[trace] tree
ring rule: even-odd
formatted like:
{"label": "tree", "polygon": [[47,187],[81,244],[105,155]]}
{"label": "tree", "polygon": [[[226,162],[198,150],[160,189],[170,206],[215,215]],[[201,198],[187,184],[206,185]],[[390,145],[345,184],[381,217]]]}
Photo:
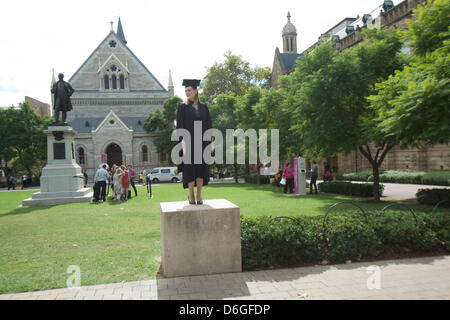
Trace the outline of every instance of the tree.
{"label": "tree", "polygon": [[215,62],[211,67],[207,68],[207,74],[203,83],[202,84],[202,101],[213,103],[219,94],[234,92],[238,96],[243,96],[251,85],[259,84],[263,86],[268,84],[268,80],[270,77],[270,69],[257,67],[253,68],[248,61],[243,60],[240,56],[234,55],[229,51],[224,55],[225,59],[223,63],[219,63]]}
{"label": "tree", "polygon": [[[234,92],[231,92],[227,94],[219,94],[215,100],[215,103],[210,106],[210,113],[212,121],[212,127],[221,131],[222,137],[226,138],[226,129],[235,129],[237,126],[237,120],[235,111],[238,99]],[[238,166],[235,161],[234,168],[234,174],[235,182],[238,183]],[[222,146],[216,145],[215,146],[216,149],[222,147],[222,154],[226,156],[226,145],[225,140]]]}
{"label": "tree", "polygon": [[47,128],[51,121],[50,117],[41,117],[35,113],[33,108],[26,102],[20,102],[19,109],[9,108],[4,110],[0,110],[0,130],[8,134],[3,134],[0,144],[0,151],[2,159],[6,161],[10,160],[10,164],[15,171],[26,172],[30,177],[34,175],[39,176],[46,159],[47,154],[46,150],[47,142],[46,136],[43,131]]}
{"label": "tree", "polygon": [[413,48],[416,55],[423,56],[441,47],[445,39],[448,39],[449,24],[450,18],[450,0],[428,0],[427,3],[418,6],[414,11],[414,19],[409,22],[409,27],[406,36]]}
{"label": "tree", "polygon": [[[177,110],[179,105],[183,103],[182,99],[176,96],[174,96],[164,101],[163,108],[162,110],[157,110],[149,114],[147,118],[144,123],[144,128],[147,133],[154,132],[158,132],[159,136],[153,141],[155,145],[158,153],[162,154],[166,154],[170,155],[172,148],[179,142],[175,141],[171,141],[171,135],[175,127],[175,123]],[[169,155],[169,163],[173,164],[172,163],[171,158]]]}
{"label": "tree", "polygon": [[403,146],[415,146],[419,147],[425,143],[433,144],[438,143],[448,143],[450,139],[450,86],[450,33],[448,29],[448,21],[450,21],[450,5],[448,0],[429,1],[425,6],[419,6],[415,13],[417,19],[410,23],[409,29],[406,33],[406,38],[413,46],[414,53],[411,64],[377,85],[376,94],[370,96],[369,100],[379,119],[377,126],[385,135],[397,137]]}
{"label": "tree", "polygon": [[339,153],[352,151],[357,148],[372,165],[374,177],[374,199],[379,201],[379,168],[387,153],[396,143],[395,137],[388,136],[376,128],[376,119],[373,109],[369,107],[366,98],[374,89],[375,83],[385,79],[396,70],[402,68],[405,62],[404,56],[400,54],[401,42],[398,33],[393,31],[389,32],[383,30],[366,30],[365,41],[354,48],[338,52],[333,50],[331,42],[323,43],[299,61],[294,72],[281,82],[287,90],[288,100],[292,102],[289,109],[290,113],[293,117],[291,131],[301,138],[305,155],[310,158],[335,156]]}

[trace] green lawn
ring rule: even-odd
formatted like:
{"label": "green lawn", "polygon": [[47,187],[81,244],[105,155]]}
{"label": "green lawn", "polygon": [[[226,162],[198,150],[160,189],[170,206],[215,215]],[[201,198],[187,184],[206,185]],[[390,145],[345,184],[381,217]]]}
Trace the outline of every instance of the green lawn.
{"label": "green lawn", "polygon": [[[148,199],[145,195],[145,187],[138,187],[139,196],[124,203],[111,202],[96,204],[83,203],[40,207],[21,207],[21,201],[31,195],[35,190],[8,192],[0,192],[0,293],[7,293],[40,290],[65,287],[68,276],[67,268],[72,265],[79,266],[81,271],[81,285],[86,285],[154,279],[159,266],[160,249],[159,202],[187,200],[187,193],[180,184],[165,184],[153,187],[154,199]],[[301,198],[284,196],[280,193],[272,192],[270,186],[257,186],[245,184],[212,184],[204,188],[204,199],[224,198],[240,206],[242,216],[253,216],[270,215],[274,216],[319,215],[323,214],[329,206],[339,201],[359,199],[340,195],[322,194]],[[388,203],[373,204],[359,203],[365,209],[380,209]],[[411,205],[414,211],[431,211],[430,207]],[[336,211],[349,209],[347,205],[338,207]]]}

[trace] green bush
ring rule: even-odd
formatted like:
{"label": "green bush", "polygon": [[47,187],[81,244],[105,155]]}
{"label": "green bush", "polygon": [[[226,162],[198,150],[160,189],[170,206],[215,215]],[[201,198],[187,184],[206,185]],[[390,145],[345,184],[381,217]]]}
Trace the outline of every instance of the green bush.
{"label": "green bush", "polygon": [[[253,184],[257,184],[257,173],[252,173],[250,174],[245,176],[245,182],[248,183]],[[261,184],[269,184],[270,182],[270,176],[262,175],[261,174],[260,179]]]}
{"label": "green bush", "polygon": [[300,263],[319,263],[325,259],[334,263],[340,263],[349,259],[356,260],[362,257],[374,257],[385,252],[401,251],[405,248],[418,251],[432,251],[438,249],[445,249],[450,252],[450,219],[447,213],[424,214],[420,213],[413,214],[403,211],[367,212],[367,223],[360,211],[350,211],[342,214],[328,215],[325,221],[321,216],[303,216],[296,221],[284,218],[270,221],[272,217],[257,217],[241,218],[241,237],[243,269],[247,270],[256,267],[262,267]]}
{"label": "green bush", "polygon": [[[319,183],[318,186],[321,192],[325,192],[342,194],[358,196],[365,197],[369,197],[373,196],[373,184],[369,183],[364,184],[360,183],[355,183],[339,181],[330,181],[332,182]],[[379,191],[381,197],[384,189],[384,185],[379,185]]]}
{"label": "green bush", "polygon": [[373,171],[371,170],[365,170],[365,171],[349,173],[338,173],[336,176],[336,180],[353,181],[368,181],[369,177],[373,174]]}
{"label": "green bush", "polygon": [[[417,172],[393,170],[386,171],[380,171],[380,182],[391,183],[413,184],[436,185],[446,186],[450,186],[450,171],[432,171],[428,173],[422,172]],[[336,180],[351,181],[373,181],[373,174],[372,170],[365,170],[365,171],[349,173],[340,173],[336,175]]]}
{"label": "green bush", "polygon": [[327,218],[326,225],[324,232],[326,246],[322,257],[330,262],[341,263],[348,259],[355,260],[360,256],[373,255],[377,247],[377,237],[373,229],[367,226],[363,219],[359,218],[344,216],[333,216]]}
{"label": "green bush", "polygon": [[[419,189],[417,193],[416,194],[417,201],[422,204],[433,205],[434,205],[441,201],[446,200],[450,200],[450,189],[439,189],[435,188],[437,189]],[[441,204],[440,207],[450,207],[450,201]]]}
{"label": "green bush", "polygon": [[[385,171],[381,173],[380,174],[380,182],[392,183],[411,184],[421,184],[422,182],[422,178],[425,174],[425,172],[412,172],[404,171],[388,170],[390,171]],[[369,181],[373,181],[373,177],[372,174],[369,178]]]}
{"label": "green bush", "polygon": [[427,173],[423,176],[422,177],[422,184],[427,185],[433,185],[450,186],[450,171],[432,171],[428,173]]}

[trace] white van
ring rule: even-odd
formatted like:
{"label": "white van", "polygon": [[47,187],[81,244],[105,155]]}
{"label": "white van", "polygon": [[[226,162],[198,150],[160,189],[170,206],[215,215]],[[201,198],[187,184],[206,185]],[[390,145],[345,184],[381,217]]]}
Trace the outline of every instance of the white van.
{"label": "white van", "polygon": [[149,175],[148,175],[152,183],[166,182],[170,181],[174,183],[179,182],[177,181],[182,181],[182,173],[179,173],[177,167],[156,167],[158,168],[153,168]]}

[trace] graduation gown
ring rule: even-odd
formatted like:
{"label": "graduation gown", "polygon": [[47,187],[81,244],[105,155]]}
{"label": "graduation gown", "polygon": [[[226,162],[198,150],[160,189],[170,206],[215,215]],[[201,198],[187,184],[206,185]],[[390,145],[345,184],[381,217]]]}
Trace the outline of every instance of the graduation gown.
{"label": "graduation gown", "polygon": [[205,131],[211,128],[211,120],[209,110],[205,104],[199,103],[198,106],[198,112],[192,105],[183,104],[178,107],[177,114],[177,130],[182,128],[188,130],[191,136],[191,159],[190,164],[181,163],[178,167],[178,171],[183,173],[183,187],[188,189],[188,183],[196,180],[196,178],[203,178],[203,185],[207,185],[209,181],[209,165],[206,164],[202,156],[202,164],[194,164],[194,141],[199,138],[194,135],[194,121],[202,121],[202,137],[199,137],[202,142],[202,155],[204,150],[211,142],[209,141],[203,141],[203,135]]}

